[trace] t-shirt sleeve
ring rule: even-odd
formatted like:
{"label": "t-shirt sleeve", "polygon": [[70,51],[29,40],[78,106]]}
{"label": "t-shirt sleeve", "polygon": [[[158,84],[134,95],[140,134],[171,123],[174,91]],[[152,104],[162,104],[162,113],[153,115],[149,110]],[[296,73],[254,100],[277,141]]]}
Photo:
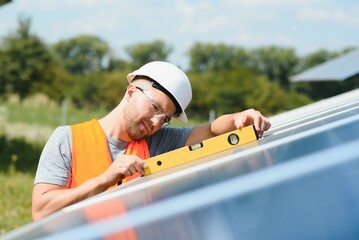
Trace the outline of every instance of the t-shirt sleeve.
{"label": "t-shirt sleeve", "polygon": [[68,126],[62,126],[55,129],[55,130],[48,140],[44,147],[40,157],[36,174],[34,184],[41,183],[46,183],[59,185],[64,186],[70,186],[71,176],[71,128]]}
{"label": "t-shirt sleeve", "polygon": [[192,127],[182,127],[178,128],[172,127],[163,127],[160,129],[154,134],[147,139],[148,147],[149,145],[150,155],[151,157],[171,151],[179,148],[184,147],[187,140],[191,131],[192,131]]}

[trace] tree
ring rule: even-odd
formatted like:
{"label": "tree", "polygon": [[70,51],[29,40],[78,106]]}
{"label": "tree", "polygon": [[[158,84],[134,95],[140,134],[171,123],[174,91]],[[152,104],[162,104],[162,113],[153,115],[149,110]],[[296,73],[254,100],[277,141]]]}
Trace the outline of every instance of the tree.
{"label": "tree", "polygon": [[102,78],[101,77],[101,73],[97,72],[97,73],[82,75],[73,75],[71,84],[68,88],[68,93],[74,105],[78,108],[83,108],[92,109],[99,108],[102,103],[102,95],[100,91],[100,86]]}
{"label": "tree", "polygon": [[234,69],[239,66],[244,66],[248,61],[248,57],[247,53],[244,49],[231,46],[228,46],[224,44],[214,44],[196,43],[189,49],[190,63],[190,71],[194,72],[217,71]]}
{"label": "tree", "polygon": [[273,46],[268,47],[253,49],[250,53],[252,63],[249,64],[257,73],[265,75],[269,80],[276,82],[285,89],[288,89],[289,83],[289,78],[293,73],[295,69],[299,62],[299,59],[296,55],[294,50],[290,48],[284,48]]}
{"label": "tree", "polygon": [[126,61],[122,59],[119,59],[114,57],[110,57],[107,69],[108,71],[109,72],[118,71],[130,68],[130,64]]}
{"label": "tree", "polygon": [[67,40],[63,40],[53,45],[56,53],[68,71],[73,74],[85,74],[93,72],[97,72],[105,68],[104,64],[110,53],[109,47],[107,43],[98,37],[94,36],[87,35],[83,35]]}
{"label": "tree", "polygon": [[127,85],[128,87],[128,82],[126,77],[129,72],[129,70],[123,70],[125,71],[120,71],[107,73],[103,73],[102,76],[102,80],[100,86],[100,93],[102,94],[103,104],[106,109],[110,110],[114,108],[114,106],[118,105],[120,101],[124,95]]}
{"label": "tree", "polygon": [[21,100],[32,92],[39,91],[38,86],[50,85],[55,77],[54,69],[55,65],[53,56],[47,46],[43,43],[41,39],[34,34],[30,33],[31,20],[28,18],[20,18],[18,28],[15,33],[11,33],[4,38],[0,61],[0,93],[14,93],[19,94]]}
{"label": "tree", "polygon": [[301,106],[312,101],[303,95],[298,94],[292,91],[290,92],[285,91],[276,83],[269,81],[265,76],[256,74],[255,72],[244,67],[238,67],[234,70],[208,71],[204,73],[190,73],[189,76],[191,80],[193,91],[193,98],[188,110],[189,114],[197,117],[204,118],[207,116],[209,110],[214,110],[219,114],[223,114],[242,110],[250,108],[254,108],[261,111],[263,114],[268,115],[277,113]]}
{"label": "tree", "polygon": [[131,60],[131,66],[133,69],[137,69],[149,62],[159,60],[166,61],[168,57],[172,50],[172,48],[166,45],[164,41],[160,40],[156,40],[150,43],[141,43],[130,46],[126,48],[126,53],[130,56]]}

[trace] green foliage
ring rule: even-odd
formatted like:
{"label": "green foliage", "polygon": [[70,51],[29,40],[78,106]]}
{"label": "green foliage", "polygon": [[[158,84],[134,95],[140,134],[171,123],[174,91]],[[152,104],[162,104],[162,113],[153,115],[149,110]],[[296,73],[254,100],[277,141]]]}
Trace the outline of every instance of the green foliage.
{"label": "green foliage", "polygon": [[0,53],[1,56],[0,61],[0,93],[17,93],[22,99],[33,92],[37,91],[36,86],[42,85],[42,86],[51,84],[54,78],[54,63],[53,58],[47,47],[40,38],[35,35],[30,33],[30,27],[31,23],[30,19],[20,18],[19,22],[19,26],[16,32],[4,38],[2,49]]}
{"label": "green foliage", "polygon": [[234,69],[247,63],[249,59],[248,53],[244,49],[226,45],[222,44],[214,44],[196,43],[189,49],[190,63],[190,72],[196,72],[217,71]]}
{"label": "green foliage", "polygon": [[126,77],[128,72],[121,71],[123,72],[112,72],[94,73],[89,75],[79,76],[74,76],[72,80],[71,87],[68,92],[68,96],[69,96],[73,103],[77,108],[96,109],[103,107],[109,110],[115,107],[119,103],[123,96],[125,89],[128,84],[127,78]]}
{"label": "green foliage", "polygon": [[126,61],[122,59],[118,59],[114,57],[110,57],[107,69],[107,71],[111,72],[115,71],[119,71],[124,70],[130,68],[129,66],[130,64]]}
{"label": "green foliage", "polygon": [[282,88],[287,89],[289,85],[289,78],[293,73],[294,68],[296,67],[299,62],[299,59],[296,55],[294,50],[290,48],[284,48],[273,46],[268,47],[255,49],[250,52],[252,64],[250,64],[258,74],[262,74],[266,76],[270,80],[279,83]]}
{"label": "green foliage", "polygon": [[222,44],[214,45],[216,44],[207,44],[197,43],[190,49],[189,53],[191,61],[190,66],[190,70],[193,72],[218,71],[227,70],[232,70],[242,66],[246,67],[253,70],[260,75],[265,75],[270,80],[279,83],[281,87],[286,89],[289,84],[289,78],[300,59],[295,54],[294,50],[289,48],[282,48],[274,46],[260,48],[249,51],[239,47],[229,46]]}
{"label": "green foliage", "polygon": [[69,97],[68,89],[71,83],[72,77],[72,75],[61,65],[63,64],[58,64],[54,70],[54,77],[51,85],[47,84],[48,85],[41,85],[37,87],[38,91],[38,92],[42,92],[46,94],[52,99],[58,102],[67,97]]}
{"label": "green foliage", "polygon": [[102,78],[100,86],[100,91],[102,96],[104,107],[108,110],[110,110],[117,106],[124,95],[126,87],[127,87],[128,83],[126,76],[130,70],[123,70],[125,71],[120,71],[109,73],[102,74]]}
{"label": "green foliage", "polygon": [[172,50],[172,48],[168,46],[161,40],[156,40],[150,43],[140,43],[127,47],[126,50],[131,59],[131,68],[136,69],[140,68],[140,67],[149,62],[152,61],[160,60],[165,61]]}
{"label": "green foliage", "polygon": [[69,94],[73,102],[77,108],[86,108],[93,109],[97,108],[101,105],[102,99],[102,95],[99,88],[101,79],[99,78],[101,77],[99,73],[95,73],[82,76],[78,75],[73,77],[72,81],[72,85],[69,90]]}
{"label": "green foliage", "polygon": [[226,113],[241,111],[250,108],[257,109],[266,115],[273,114],[306,104],[312,102],[307,97],[291,92],[288,94],[275,83],[270,82],[265,77],[257,75],[251,71],[245,68],[237,68],[236,70],[228,71],[208,72],[200,74],[191,73],[190,78],[192,79],[193,93],[193,99],[189,109],[190,114],[202,118],[206,117],[209,110],[213,109],[220,115]]}
{"label": "green foliage", "polygon": [[282,111],[279,112],[287,111],[293,109],[309,104],[313,102],[313,100],[309,98],[309,97],[305,95],[292,90],[291,90],[287,92],[287,96],[288,96],[285,100],[285,105],[286,107],[280,110]]}
{"label": "green foliage", "polygon": [[73,74],[84,74],[88,73],[97,72],[103,69],[103,66],[106,56],[109,55],[109,47],[107,43],[98,37],[94,36],[83,35],[67,40],[61,41],[54,45],[54,49],[56,53],[68,71]]}
{"label": "green foliage", "polygon": [[316,101],[340,94],[351,90],[359,88],[359,77],[357,76],[350,79],[343,81],[339,82],[333,81],[308,82],[302,82],[294,83],[293,86],[296,92],[300,93],[307,96]]}

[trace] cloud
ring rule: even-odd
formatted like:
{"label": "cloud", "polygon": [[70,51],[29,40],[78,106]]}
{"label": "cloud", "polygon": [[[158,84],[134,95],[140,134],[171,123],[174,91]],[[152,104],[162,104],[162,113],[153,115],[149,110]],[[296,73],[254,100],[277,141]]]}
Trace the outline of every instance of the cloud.
{"label": "cloud", "polygon": [[345,8],[339,8],[336,6],[331,6],[315,9],[304,9],[298,12],[297,16],[301,20],[309,22],[321,23],[330,25],[331,24],[336,24],[350,27],[355,26],[359,26],[359,5],[357,6],[353,6]]}

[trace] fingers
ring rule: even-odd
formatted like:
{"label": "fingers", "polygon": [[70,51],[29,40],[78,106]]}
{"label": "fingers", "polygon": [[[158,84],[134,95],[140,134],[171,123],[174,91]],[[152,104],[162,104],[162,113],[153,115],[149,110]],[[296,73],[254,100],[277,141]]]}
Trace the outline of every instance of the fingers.
{"label": "fingers", "polygon": [[271,126],[270,120],[263,116],[260,112],[253,109],[249,109],[240,113],[240,115],[235,120],[235,124],[237,128],[241,128],[250,125],[254,125],[254,126],[259,138],[263,137],[263,133],[268,130]]}
{"label": "fingers", "polygon": [[134,155],[122,155],[115,161],[118,167],[118,170],[119,174],[124,176],[125,177],[131,176],[132,175],[137,172],[141,174],[142,176],[144,173],[144,168],[148,167],[147,166],[144,161],[140,158]]}
{"label": "fingers", "polygon": [[255,123],[255,128],[257,132],[259,138],[263,137],[263,133],[269,129],[270,125],[270,124],[269,120],[263,117],[264,118],[260,117],[262,118],[258,118],[258,121],[256,125]]}
{"label": "fingers", "polygon": [[106,171],[104,174],[106,180],[109,186],[110,186],[122,180],[127,177],[131,176],[137,172],[142,175],[144,175],[144,170],[147,166],[144,160],[135,155],[121,155],[116,159]]}
{"label": "fingers", "polygon": [[263,137],[263,133],[269,129],[271,125],[269,120],[265,117],[258,111],[254,117],[254,125],[257,132],[259,138],[261,138]]}

